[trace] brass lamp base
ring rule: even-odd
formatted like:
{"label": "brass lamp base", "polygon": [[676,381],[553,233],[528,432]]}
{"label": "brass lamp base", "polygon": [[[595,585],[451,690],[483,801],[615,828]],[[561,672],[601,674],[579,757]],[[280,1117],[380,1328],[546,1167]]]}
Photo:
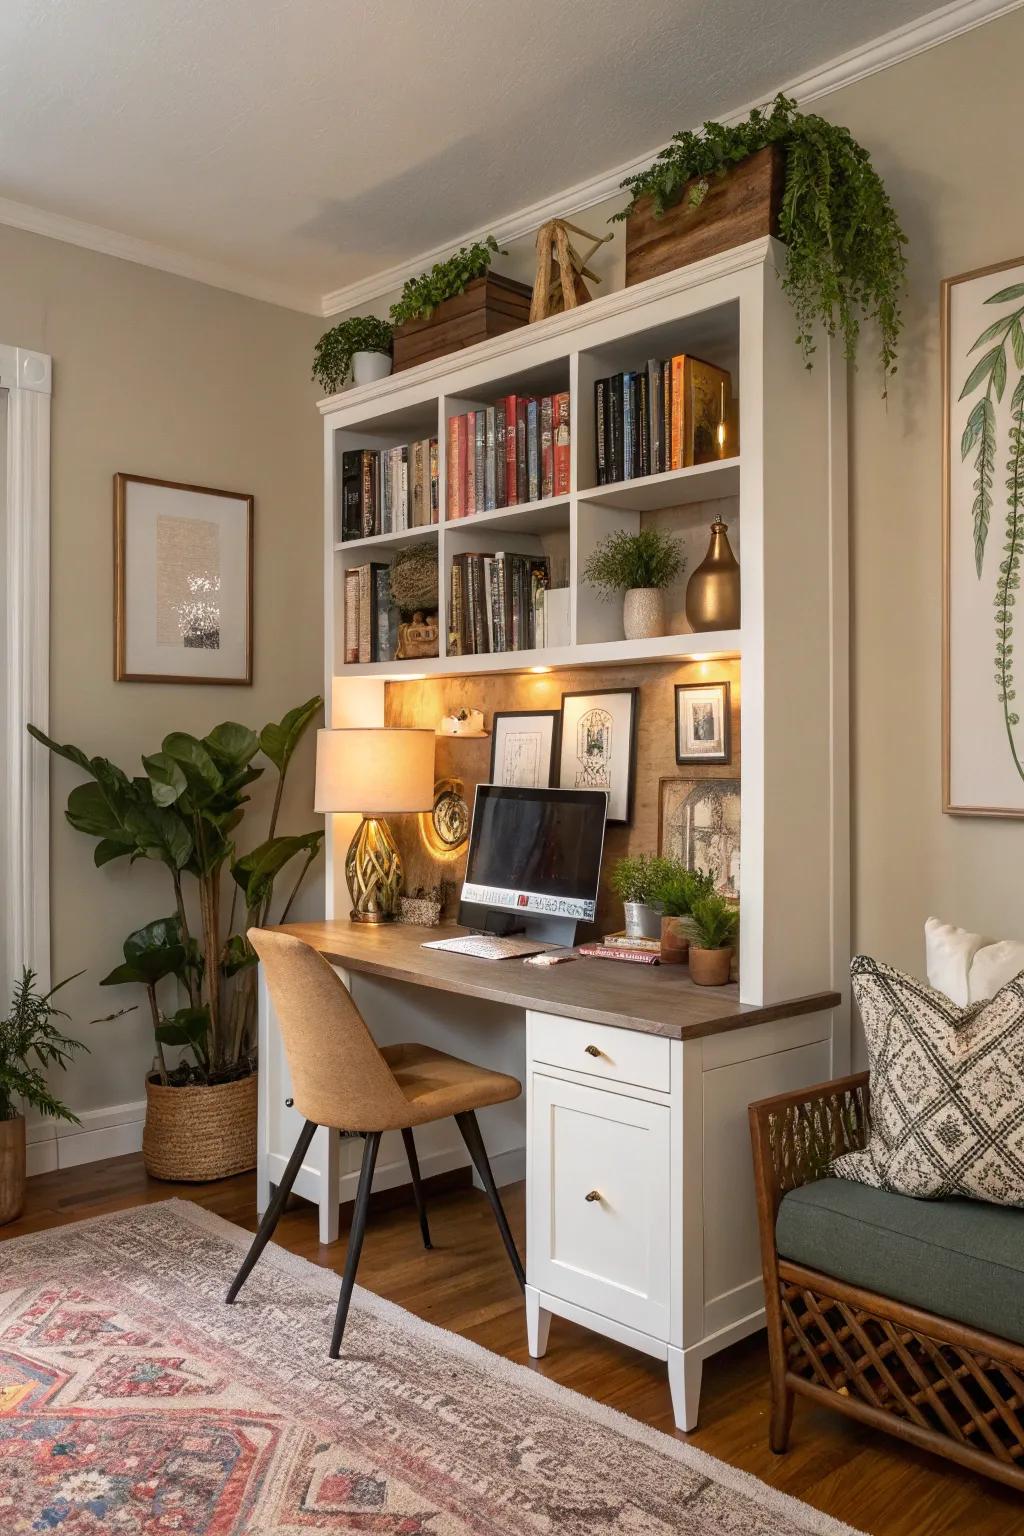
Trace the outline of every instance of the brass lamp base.
{"label": "brass lamp base", "polygon": [[393,920],[398,911],[403,879],[403,868],[399,851],[387,824],[382,818],[364,817],[349,847],[346,858],[346,877],[353,906],[350,917],[353,922],[378,923]]}

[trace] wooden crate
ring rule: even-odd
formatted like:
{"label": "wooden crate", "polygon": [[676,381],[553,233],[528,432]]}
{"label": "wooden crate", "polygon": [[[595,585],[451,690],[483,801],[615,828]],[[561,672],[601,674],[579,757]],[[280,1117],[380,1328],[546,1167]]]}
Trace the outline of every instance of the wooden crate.
{"label": "wooden crate", "polygon": [[495,273],[489,273],[470,283],[462,293],[438,306],[430,318],[405,322],[394,331],[393,371],[397,372],[528,324],[532,294],[530,287]]}
{"label": "wooden crate", "polygon": [[720,177],[712,175],[704,201],[695,209],[688,204],[689,183],[680,202],[659,218],[655,216],[651,199],[645,197],[626,219],[626,287],[766,235],[776,236],[784,186],[785,160],[782,150],[773,145],[760,150]]}

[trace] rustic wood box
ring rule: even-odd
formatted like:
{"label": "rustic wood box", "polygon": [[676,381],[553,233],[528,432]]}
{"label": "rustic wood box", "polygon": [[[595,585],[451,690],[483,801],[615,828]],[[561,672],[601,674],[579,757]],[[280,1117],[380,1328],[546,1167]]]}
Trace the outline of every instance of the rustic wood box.
{"label": "rustic wood box", "polygon": [[440,304],[430,318],[404,322],[394,331],[393,370],[397,372],[528,324],[532,293],[531,287],[494,273],[488,273],[483,277],[473,280],[461,294]]}
{"label": "rustic wood box", "polygon": [[776,236],[784,186],[785,158],[779,146],[771,145],[755,153],[721,177],[712,175],[704,201],[695,209],[688,202],[689,189],[694,183],[688,183],[681,201],[659,218],[654,215],[652,199],[644,198],[626,220],[626,287],[766,235]]}

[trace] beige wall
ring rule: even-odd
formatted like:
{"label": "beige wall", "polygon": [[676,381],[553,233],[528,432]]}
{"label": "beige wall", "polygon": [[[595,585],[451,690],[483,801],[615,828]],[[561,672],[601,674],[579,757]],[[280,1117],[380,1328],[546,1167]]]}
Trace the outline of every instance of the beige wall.
{"label": "beige wall", "polygon": [[[0,227],[0,340],[53,354],[52,458],[51,733],[138,772],[139,753],[154,750],[170,728],[203,733],[223,718],[259,726],[322,689],[322,521],[320,431],[309,374],[312,345],[323,326],[315,319],[35,236]],[[133,684],[112,682],[112,474],[118,470],[254,493],[256,554],[254,685],[250,688]],[[82,776],[60,761],[53,769],[52,900],[53,975],[88,972],[64,995],[92,1048],[63,1086],[73,1107],[87,1109],[138,1101],[152,1054],[151,1032],[142,1012],[89,1030],[83,1022],[137,998],[135,988],[99,989],[96,982],[119,960],[122,938],[141,923],[174,910],[169,881],[163,867],[119,862],[97,871],[92,864],[93,841],[71,830],[62,817],[69,788]],[[295,764],[282,831],[311,827],[311,741]],[[251,841],[264,837],[265,812],[258,811]]]}

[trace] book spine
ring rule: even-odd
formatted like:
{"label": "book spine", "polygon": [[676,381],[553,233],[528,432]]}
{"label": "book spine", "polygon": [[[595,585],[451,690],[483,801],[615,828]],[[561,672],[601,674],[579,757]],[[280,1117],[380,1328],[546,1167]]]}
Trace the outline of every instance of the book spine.
{"label": "book spine", "polygon": [[506,451],[506,401],[500,398],[495,407],[494,462],[494,476],[495,506],[500,507],[506,505],[507,488]]}
{"label": "book spine", "polygon": [[596,476],[598,486],[603,485],[609,482],[608,467],[607,435],[608,401],[609,379],[600,379],[595,382],[595,432]]}
{"label": "book spine", "polygon": [[450,609],[448,618],[449,644],[450,653],[454,655],[464,655],[462,639],[462,572],[458,557],[452,559],[451,570],[450,593]]}
{"label": "book spine", "polygon": [[395,450],[392,448],[381,453],[381,476],[380,521],[379,532],[384,533],[392,532],[392,515],[395,455]]}
{"label": "book spine", "polygon": [[517,396],[516,405],[516,467],[517,503],[524,503],[528,498],[527,455],[527,398]]}
{"label": "book spine", "polygon": [[409,489],[409,451],[408,446],[403,446],[399,451],[398,467],[399,483],[397,518],[394,525],[400,529],[407,529],[410,525],[409,506],[410,502]]}
{"label": "book spine", "polygon": [[609,383],[609,462],[608,477],[609,483],[617,483],[623,479],[623,375],[619,374],[612,377]]}
{"label": "book spine", "polygon": [[359,538],[361,534],[361,457],[359,451],[350,451],[343,454],[342,465],[341,537],[342,541]]}
{"label": "book spine", "polygon": [[503,650],[503,594],[501,588],[501,557],[496,555],[486,561],[488,588],[491,650],[494,654]]}
{"label": "book spine", "polygon": [[634,373],[625,373],[623,377],[623,455],[622,478],[626,480],[632,479],[636,472],[634,464]]}
{"label": "book spine", "polygon": [[467,413],[459,417],[458,438],[458,517],[467,516],[468,498],[469,456],[468,452],[469,418]]}
{"label": "book spine", "polygon": [[466,433],[467,437],[466,454],[466,492],[465,515],[470,516],[474,515],[478,509],[478,491],[476,475],[476,426],[477,412],[469,412],[466,416]]}
{"label": "book spine", "polygon": [[671,359],[671,403],[672,409],[670,435],[670,469],[680,469],[683,464],[684,425],[684,385],[685,355],[677,355]]}
{"label": "book spine", "polygon": [[505,418],[506,424],[505,447],[505,505],[512,506],[518,504],[517,468],[517,396],[511,395],[505,398]]}
{"label": "book spine", "polygon": [[484,433],[484,464],[485,510],[492,511],[496,509],[496,413],[494,407],[488,407],[485,414]]}
{"label": "book spine", "polygon": [[359,586],[359,628],[358,659],[361,664],[373,661],[374,626],[372,572],[371,565],[367,564],[358,568]]}
{"label": "book spine", "polygon": [[374,575],[376,629],[375,661],[387,661],[393,659],[390,650],[390,598],[389,567],[383,563],[373,567]]}
{"label": "book spine", "polygon": [[486,410],[480,410],[475,413],[475,436],[474,440],[475,458],[475,511],[480,512],[486,510]]}
{"label": "book spine", "polygon": [[447,428],[446,459],[446,520],[452,520],[458,517],[459,493],[459,476],[458,472],[459,456],[459,418],[454,416],[448,419]]}
{"label": "book spine", "polygon": [[383,454],[382,450],[373,453],[374,477],[374,535],[380,535],[382,531],[382,498]]}
{"label": "book spine", "polygon": [[527,467],[528,481],[527,500],[532,501],[540,499],[540,434],[539,401],[535,398],[531,398],[528,403],[527,426]]}
{"label": "book spine", "polygon": [[662,364],[661,412],[659,422],[659,451],[662,472],[670,469],[671,449],[670,441],[671,425],[671,359],[665,359]]}
{"label": "book spine", "polygon": [[649,449],[649,411],[648,378],[646,371],[636,375],[636,399],[634,460],[637,475],[644,476],[650,474]]}
{"label": "book spine", "polygon": [[497,628],[498,650],[504,652],[510,649],[510,638],[508,618],[507,575],[507,562],[504,552],[496,552],[493,569],[496,573],[497,599]]}
{"label": "book spine", "polygon": [[429,464],[429,522],[436,525],[439,520],[439,445],[437,437],[431,437],[428,444]]}
{"label": "book spine", "polygon": [[374,532],[374,488],[375,484],[374,455],[371,450],[363,450],[361,456],[361,537],[371,537]]}
{"label": "book spine", "polygon": [[408,508],[408,520],[403,526],[408,527],[420,527],[428,520],[425,514],[424,491],[425,482],[424,473],[424,452],[426,445],[423,440],[418,440],[411,446],[410,493]]}
{"label": "book spine", "polygon": [[647,434],[648,473],[655,474],[660,471],[658,440],[658,420],[660,411],[661,369],[660,361],[651,359],[647,365],[647,397],[648,409]]}
{"label": "book spine", "polygon": [[345,652],[344,659],[346,664],[359,663],[359,577],[357,569],[348,569],[345,576],[344,593],[345,614],[344,618]]}
{"label": "book spine", "polygon": [[545,395],[540,404],[540,458],[541,476],[540,493],[542,499],[554,496],[554,446],[553,423],[553,398]]}
{"label": "book spine", "polygon": [[553,473],[554,477],[553,494],[557,496],[568,495],[570,490],[571,464],[571,429],[570,396],[568,392],[561,392],[553,397]]}

